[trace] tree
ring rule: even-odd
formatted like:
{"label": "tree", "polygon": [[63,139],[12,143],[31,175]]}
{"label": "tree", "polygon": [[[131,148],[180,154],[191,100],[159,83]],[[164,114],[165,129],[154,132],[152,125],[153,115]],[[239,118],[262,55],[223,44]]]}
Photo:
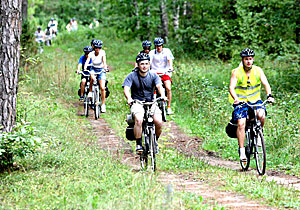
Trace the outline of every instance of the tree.
{"label": "tree", "polygon": [[168,36],[169,32],[168,23],[168,15],[166,6],[166,2],[165,0],[161,0],[160,3],[161,20],[162,32],[162,38],[164,38],[165,42],[168,42]]}
{"label": "tree", "polygon": [[27,11],[28,5],[28,0],[22,0],[22,18],[23,22],[26,21],[27,21],[27,16],[28,12],[27,14],[28,9]]}
{"label": "tree", "polygon": [[22,15],[21,10],[22,0],[1,0],[0,17],[0,27],[1,31],[0,38],[0,92],[0,132],[11,132],[13,127],[15,123],[16,115],[16,100],[17,96],[18,74],[19,63],[20,53],[20,36],[22,29]]}

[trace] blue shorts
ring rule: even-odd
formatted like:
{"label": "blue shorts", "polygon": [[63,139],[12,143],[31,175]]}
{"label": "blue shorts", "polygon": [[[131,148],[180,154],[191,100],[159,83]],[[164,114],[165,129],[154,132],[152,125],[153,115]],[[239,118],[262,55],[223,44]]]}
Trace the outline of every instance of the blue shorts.
{"label": "blue shorts", "polygon": [[[247,118],[248,113],[248,109],[250,108],[247,104],[243,104],[241,105],[233,105],[234,107],[233,116],[233,120],[236,121],[239,119],[246,118]],[[264,109],[267,114],[266,110],[265,105],[261,105],[263,106],[253,107],[254,110],[263,109]],[[258,100],[258,101],[254,103],[248,102],[250,105],[255,105],[264,103],[260,100]]]}
{"label": "blue shorts", "polygon": [[95,73],[101,72],[101,73],[99,74],[97,74],[95,75],[97,80],[106,80],[106,72],[103,72],[100,71],[104,70],[104,68],[97,68],[91,67],[90,71],[91,73]]}

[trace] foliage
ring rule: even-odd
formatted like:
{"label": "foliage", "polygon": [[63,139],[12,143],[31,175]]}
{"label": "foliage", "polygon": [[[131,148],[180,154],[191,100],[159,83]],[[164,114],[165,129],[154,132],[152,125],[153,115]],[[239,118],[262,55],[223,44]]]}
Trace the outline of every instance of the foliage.
{"label": "foliage", "polygon": [[[0,157],[1,155],[0,164],[1,166],[10,165],[13,157],[17,156],[20,157],[24,157],[29,154],[36,152],[38,150],[47,148],[50,145],[55,144],[55,140],[49,137],[43,137],[43,139],[37,136],[37,131],[30,123],[23,121],[18,122],[11,133],[0,133]],[[12,157],[8,159],[6,157]]]}

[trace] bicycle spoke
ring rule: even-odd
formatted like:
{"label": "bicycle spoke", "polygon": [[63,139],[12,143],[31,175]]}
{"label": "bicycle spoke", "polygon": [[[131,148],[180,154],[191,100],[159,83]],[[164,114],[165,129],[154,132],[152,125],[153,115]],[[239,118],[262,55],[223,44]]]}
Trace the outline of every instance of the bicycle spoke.
{"label": "bicycle spoke", "polygon": [[[260,175],[264,175],[265,174],[266,164],[266,153],[264,139],[263,134],[261,130],[260,129],[255,139],[255,155],[257,170]],[[259,145],[257,145],[258,138],[260,138],[261,144]]]}

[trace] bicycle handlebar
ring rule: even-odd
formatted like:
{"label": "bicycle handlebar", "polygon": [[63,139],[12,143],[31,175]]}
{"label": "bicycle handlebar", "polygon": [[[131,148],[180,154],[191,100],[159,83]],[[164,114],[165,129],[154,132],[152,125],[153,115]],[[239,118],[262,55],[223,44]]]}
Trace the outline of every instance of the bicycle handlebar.
{"label": "bicycle handlebar", "polygon": [[[152,105],[158,101],[160,101],[165,100],[161,97],[159,97],[154,100],[155,101],[150,102],[140,101],[135,99],[134,101],[133,99],[132,105],[134,103],[138,103],[142,105],[147,105],[148,106]],[[130,105],[129,103],[128,105]]]}
{"label": "bicycle handlebar", "polygon": [[[83,71],[79,71],[78,74],[81,74],[85,76],[91,76],[84,73],[85,72],[89,72],[91,74],[98,75],[96,74],[101,74],[103,72],[109,72],[109,71],[108,67],[107,69],[103,69],[99,72],[92,72],[89,70]],[[77,73],[77,72],[78,71],[74,72]]]}
{"label": "bicycle handlebar", "polygon": [[237,105],[247,104],[249,107],[258,107],[266,104],[267,103],[273,103],[268,101],[269,100],[265,100],[262,104],[258,104],[252,105],[247,102],[241,102]]}

